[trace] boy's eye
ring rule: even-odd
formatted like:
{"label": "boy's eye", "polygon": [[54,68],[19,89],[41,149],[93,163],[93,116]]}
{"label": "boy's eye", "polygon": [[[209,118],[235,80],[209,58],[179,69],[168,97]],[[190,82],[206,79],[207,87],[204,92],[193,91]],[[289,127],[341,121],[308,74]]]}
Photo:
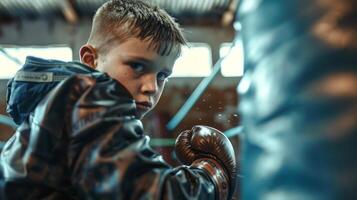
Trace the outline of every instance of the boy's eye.
{"label": "boy's eye", "polygon": [[145,66],[143,64],[139,63],[131,63],[130,66],[133,70],[139,73],[143,72],[145,68]]}
{"label": "boy's eye", "polygon": [[169,73],[165,72],[159,72],[157,75],[157,79],[160,81],[164,81],[168,79],[170,75]]}

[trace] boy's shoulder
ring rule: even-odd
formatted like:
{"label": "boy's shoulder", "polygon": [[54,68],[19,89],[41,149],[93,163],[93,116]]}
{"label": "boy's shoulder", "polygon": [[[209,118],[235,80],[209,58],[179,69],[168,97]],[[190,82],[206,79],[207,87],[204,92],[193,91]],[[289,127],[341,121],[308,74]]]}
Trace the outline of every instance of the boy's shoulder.
{"label": "boy's shoulder", "polygon": [[7,87],[7,111],[17,124],[20,124],[34,109],[39,102],[54,88],[62,81],[78,74],[88,75],[95,78],[104,74],[78,62],[67,62],[56,60],[45,59],[31,56],[28,56],[25,63],[12,79],[9,80]]}

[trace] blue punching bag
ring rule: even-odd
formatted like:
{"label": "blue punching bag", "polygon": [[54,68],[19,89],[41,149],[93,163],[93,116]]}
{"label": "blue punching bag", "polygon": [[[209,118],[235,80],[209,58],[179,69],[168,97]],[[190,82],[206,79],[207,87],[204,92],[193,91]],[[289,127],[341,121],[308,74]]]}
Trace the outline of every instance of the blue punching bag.
{"label": "blue punching bag", "polygon": [[237,19],[242,25],[241,31],[245,57],[245,71],[244,76],[238,87],[240,98],[239,111],[242,115],[244,130],[242,153],[242,200],[302,200],[357,199],[357,38],[357,0],[242,0],[239,6]]}

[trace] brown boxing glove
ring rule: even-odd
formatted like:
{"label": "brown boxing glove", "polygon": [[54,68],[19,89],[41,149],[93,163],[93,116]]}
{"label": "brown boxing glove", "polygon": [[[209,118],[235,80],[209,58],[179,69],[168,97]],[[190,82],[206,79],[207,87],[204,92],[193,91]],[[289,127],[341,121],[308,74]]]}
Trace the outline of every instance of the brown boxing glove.
{"label": "brown boxing glove", "polygon": [[176,142],[175,149],[178,159],[184,164],[189,165],[193,168],[199,168],[205,171],[212,179],[216,187],[218,199],[230,199],[234,191],[236,176],[236,162],[234,150],[232,145],[228,138],[220,131],[211,127],[202,125],[198,125],[189,130],[184,131],[177,137]]}

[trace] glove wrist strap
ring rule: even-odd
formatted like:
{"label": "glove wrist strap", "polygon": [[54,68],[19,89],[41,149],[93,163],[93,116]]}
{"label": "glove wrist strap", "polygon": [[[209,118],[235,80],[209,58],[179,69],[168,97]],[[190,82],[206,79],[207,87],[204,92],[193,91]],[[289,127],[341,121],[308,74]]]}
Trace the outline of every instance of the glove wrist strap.
{"label": "glove wrist strap", "polygon": [[220,164],[216,161],[212,159],[208,158],[203,158],[201,159],[195,160],[191,165],[192,168],[196,168],[201,169],[208,173],[211,179],[212,179],[217,191],[217,198],[220,200],[225,200],[228,198],[229,190],[228,178],[224,170]]}

